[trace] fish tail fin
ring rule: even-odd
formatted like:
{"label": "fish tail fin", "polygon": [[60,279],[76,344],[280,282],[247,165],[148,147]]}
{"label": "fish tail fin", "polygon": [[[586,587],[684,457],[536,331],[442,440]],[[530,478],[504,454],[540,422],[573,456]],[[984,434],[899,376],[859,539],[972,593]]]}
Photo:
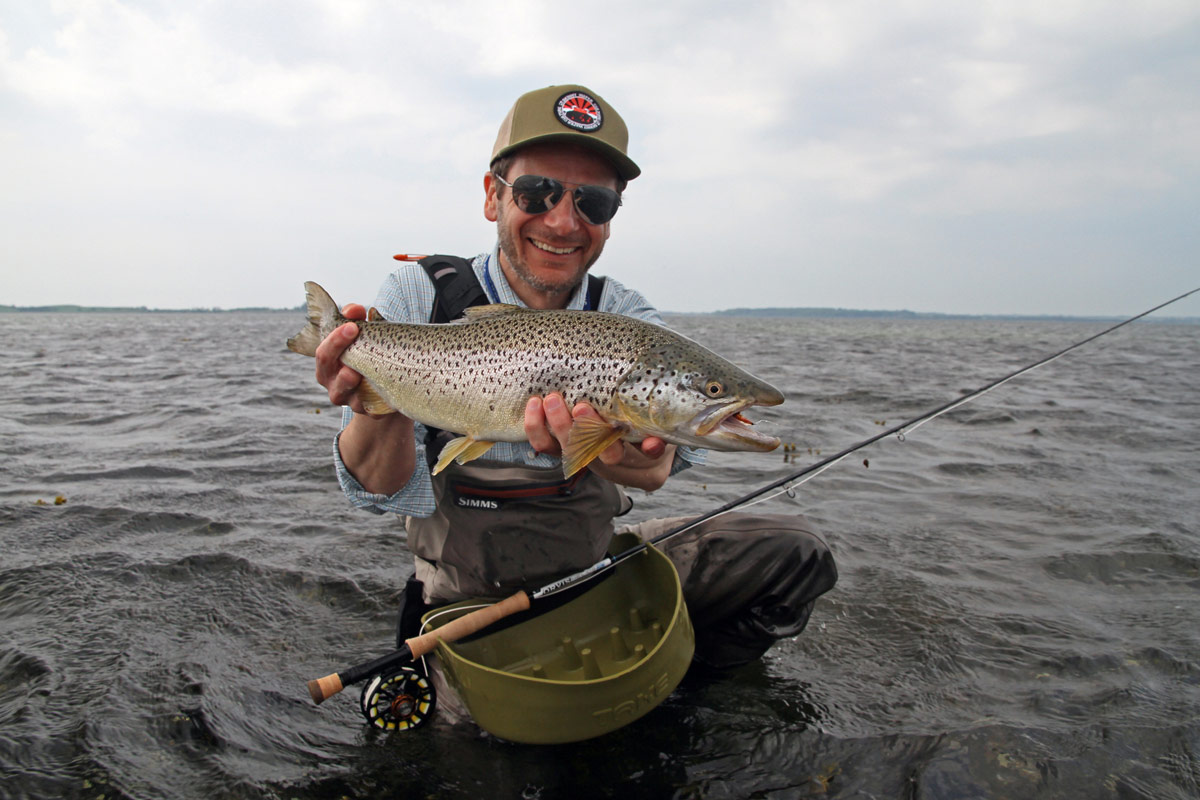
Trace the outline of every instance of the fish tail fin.
{"label": "fish tail fin", "polygon": [[329,332],[345,321],[333,299],[319,284],[310,281],[305,283],[308,325],[286,342],[290,350],[305,355],[315,357],[317,347]]}

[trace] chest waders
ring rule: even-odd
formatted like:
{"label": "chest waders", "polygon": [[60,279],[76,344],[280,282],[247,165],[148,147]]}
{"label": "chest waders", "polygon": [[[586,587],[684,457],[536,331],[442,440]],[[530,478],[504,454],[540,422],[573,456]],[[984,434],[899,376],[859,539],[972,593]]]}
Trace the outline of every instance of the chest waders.
{"label": "chest waders", "polygon": [[[529,589],[588,566],[603,557],[614,533],[613,518],[629,511],[632,501],[614,484],[585,469],[565,481],[560,467],[546,468],[480,459],[465,465],[453,464],[431,479],[437,509],[428,518],[406,517],[408,547],[414,556],[415,571],[405,586],[398,625],[398,644],[420,632],[421,616],[433,607],[472,597],[502,598],[519,589]],[[378,676],[365,687],[361,700],[363,713],[372,725],[389,730],[418,726],[434,709],[435,693],[422,671],[407,667],[399,672]],[[467,259],[435,254],[419,262],[435,286],[435,298],[428,322],[445,324],[461,317],[466,308],[491,303]],[[426,458],[431,466],[453,434],[430,428],[425,436]],[[605,279],[588,275],[586,309],[597,309]]]}
{"label": "chest waders", "polygon": [[544,468],[479,461],[464,465],[453,464],[432,479],[437,508],[429,518],[407,518],[408,546],[415,557],[415,578],[423,584],[423,599],[429,604],[442,604],[470,597],[502,598],[519,589],[530,589],[584,568],[603,557],[615,530],[611,520],[629,506],[617,486],[585,470],[565,482],[559,467]]}

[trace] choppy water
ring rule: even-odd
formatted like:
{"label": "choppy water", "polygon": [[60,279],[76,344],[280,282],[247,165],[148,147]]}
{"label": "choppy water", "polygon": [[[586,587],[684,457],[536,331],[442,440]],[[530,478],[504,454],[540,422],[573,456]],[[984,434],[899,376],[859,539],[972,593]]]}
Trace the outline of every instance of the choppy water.
{"label": "choppy water", "polygon": [[[392,640],[394,593],[410,562],[397,521],[351,511],[334,483],[328,448],[339,417],[324,405],[307,360],[285,351],[282,341],[302,324],[298,314],[266,314],[8,315],[0,317],[0,560],[0,796],[105,798],[342,797],[903,797],[1185,798],[1200,790],[1200,327],[1150,324],[1133,325],[924,427],[901,442],[885,439],[769,507],[802,509],[824,530],[837,554],[842,581],[819,603],[808,631],[726,682],[682,688],[646,718],[607,737],[576,745],[531,748],[443,725],[385,737],[364,730],[352,691],[314,708],[304,681],[384,653]],[[637,505],[640,517],[708,510],[765,482],[858,441],[1099,329],[1099,324],[679,318],[674,325],[781,386],[789,399],[768,424],[799,450],[792,466],[780,455],[722,454]]]}

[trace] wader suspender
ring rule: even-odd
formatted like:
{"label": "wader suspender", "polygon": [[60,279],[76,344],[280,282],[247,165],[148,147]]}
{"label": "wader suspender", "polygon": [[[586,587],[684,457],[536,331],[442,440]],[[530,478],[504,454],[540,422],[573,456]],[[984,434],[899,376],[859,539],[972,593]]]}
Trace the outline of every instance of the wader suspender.
{"label": "wader suspender", "polygon": [[[427,273],[435,288],[435,298],[429,319],[429,323],[446,323],[458,319],[467,308],[487,304],[491,302],[472,269],[471,260],[449,255],[429,255],[418,262]],[[427,461],[431,468],[436,463],[442,448],[453,436],[438,429],[428,428],[425,440]],[[606,279],[589,274],[587,278],[587,309],[597,309]]]}

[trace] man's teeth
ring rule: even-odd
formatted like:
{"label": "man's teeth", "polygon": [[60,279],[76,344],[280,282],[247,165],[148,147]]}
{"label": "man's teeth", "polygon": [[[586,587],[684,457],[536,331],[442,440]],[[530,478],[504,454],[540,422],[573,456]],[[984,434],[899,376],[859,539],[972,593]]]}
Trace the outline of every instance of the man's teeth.
{"label": "man's teeth", "polygon": [[577,247],[558,248],[531,238],[530,241],[539,249],[555,254],[568,254],[575,251]]}

